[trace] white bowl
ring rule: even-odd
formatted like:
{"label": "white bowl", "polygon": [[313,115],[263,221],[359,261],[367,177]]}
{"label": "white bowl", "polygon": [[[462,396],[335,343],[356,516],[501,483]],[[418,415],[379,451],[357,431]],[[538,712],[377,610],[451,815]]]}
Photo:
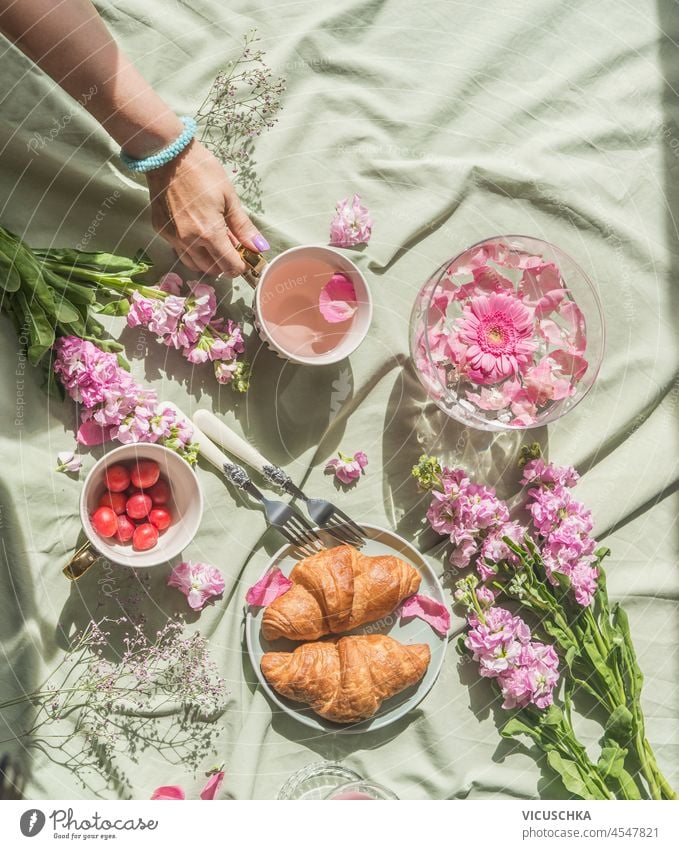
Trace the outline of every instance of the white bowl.
{"label": "white bowl", "polygon": [[[147,443],[135,443],[121,446],[110,451],[95,464],[85,479],[80,500],[80,516],[85,534],[93,546],[102,556],[115,563],[131,567],[150,567],[166,562],[177,556],[193,540],[201,521],[203,510],[203,497],[195,472],[189,464],[175,452],[160,445]],[[152,460],[158,463],[161,475],[168,481],[172,494],[168,507],[173,517],[173,524],[159,535],[157,546],[147,551],[135,551],[130,542],[124,544],[100,537],[92,525],[90,517],[97,508],[100,497],[106,491],[104,476],[109,466],[119,463],[128,464],[138,460]]]}
{"label": "white bowl", "polygon": [[[329,246],[317,245],[303,245],[290,248],[278,255],[267,264],[256,287],[253,305],[255,317],[255,324],[261,339],[279,356],[297,364],[323,366],[341,361],[354,352],[366,337],[372,320],[373,307],[371,294],[364,276],[355,264],[341,252]],[[334,271],[344,273],[352,282],[356,292],[358,309],[350,329],[342,341],[326,353],[309,356],[302,355],[286,349],[275,339],[262,315],[262,298],[266,296],[266,280],[277,266],[294,258],[304,261],[306,259],[325,261]]]}

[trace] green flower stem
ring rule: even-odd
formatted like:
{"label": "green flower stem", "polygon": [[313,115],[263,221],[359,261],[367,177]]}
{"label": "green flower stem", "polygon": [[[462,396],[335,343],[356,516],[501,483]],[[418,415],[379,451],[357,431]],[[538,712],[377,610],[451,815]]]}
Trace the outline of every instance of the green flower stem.
{"label": "green flower stem", "polygon": [[71,277],[89,281],[101,288],[111,289],[124,294],[132,294],[135,290],[146,297],[164,299],[168,294],[159,289],[136,283],[129,277],[118,277],[87,269],[81,266],[75,267],[49,261],[45,261],[47,267],[63,276],[67,275],[65,282],[69,282]]}

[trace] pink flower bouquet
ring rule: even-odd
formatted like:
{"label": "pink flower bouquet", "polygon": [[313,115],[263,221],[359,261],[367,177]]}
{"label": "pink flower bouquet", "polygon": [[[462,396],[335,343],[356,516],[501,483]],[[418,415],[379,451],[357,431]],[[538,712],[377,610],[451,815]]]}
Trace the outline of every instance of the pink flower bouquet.
{"label": "pink flower bouquet", "polygon": [[[499,731],[504,737],[527,736],[546,756],[546,762],[572,797],[588,799],[673,799],[677,796],[661,771],[646,734],[641,699],[643,677],[636,658],[626,614],[620,605],[609,603],[602,561],[610,552],[595,545],[591,512],[572,495],[579,474],[571,467],[557,467],[540,459],[538,445],[524,450],[523,499],[513,499],[516,516],[492,488],[473,482],[464,470],[444,467],[435,458],[424,455],[412,471],[421,488],[432,492],[427,518],[432,529],[450,541],[450,575],[455,576],[455,600],[467,620],[457,648],[465,661],[476,663],[480,678],[492,680],[502,709],[509,712]],[[602,731],[598,760],[580,743],[572,720],[576,709],[601,717]]]}
{"label": "pink flower bouquet", "polygon": [[597,375],[603,348],[603,323],[598,299],[588,279],[575,263],[559,249],[540,240],[523,237],[495,237],[466,250],[436,273],[420,292],[413,312],[411,347],[416,370],[427,390],[446,412],[465,423],[486,429],[523,428],[545,423],[561,415],[583,397]]}

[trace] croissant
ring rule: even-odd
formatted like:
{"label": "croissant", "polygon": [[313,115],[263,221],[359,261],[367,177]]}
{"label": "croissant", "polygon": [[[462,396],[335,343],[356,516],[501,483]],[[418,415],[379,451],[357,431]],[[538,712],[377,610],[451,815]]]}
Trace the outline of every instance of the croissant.
{"label": "croissant", "polygon": [[364,624],[375,621],[392,612],[400,602],[417,591],[422,577],[414,567],[394,555],[365,556],[351,546],[342,545],[305,558],[296,565],[289,576],[294,585],[266,608],[262,621],[262,634],[267,641],[283,637],[297,641],[315,640],[324,635],[345,632]]}
{"label": "croissant", "polygon": [[361,635],[343,637],[335,640],[306,643],[299,646],[292,652],[269,652],[264,654],[261,661],[261,669],[265,678],[278,693],[294,701],[307,704],[319,715],[331,721],[342,724],[359,722],[374,715],[383,701],[417,683],[425,673],[430,661],[430,649],[426,644],[404,645],[386,635]]}

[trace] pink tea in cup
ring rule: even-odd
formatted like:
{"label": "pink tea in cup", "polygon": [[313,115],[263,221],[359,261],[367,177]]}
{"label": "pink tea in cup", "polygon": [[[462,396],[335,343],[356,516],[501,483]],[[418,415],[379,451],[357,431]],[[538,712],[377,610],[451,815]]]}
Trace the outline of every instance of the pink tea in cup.
{"label": "pink tea in cup", "polygon": [[[263,337],[275,351],[299,363],[324,364],[341,360],[354,350],[363,339],[370,323],[372,309],[369,293],[363,277],[350,260],[331,248],[311,246],[290,249],[272,261],[265,270],[256,291],[255,307]],[[338,274],[351,284],[356,297],[350,316],[345,320],[331,322],[325,318],[319,306],[321,294],[333,276]]]}

